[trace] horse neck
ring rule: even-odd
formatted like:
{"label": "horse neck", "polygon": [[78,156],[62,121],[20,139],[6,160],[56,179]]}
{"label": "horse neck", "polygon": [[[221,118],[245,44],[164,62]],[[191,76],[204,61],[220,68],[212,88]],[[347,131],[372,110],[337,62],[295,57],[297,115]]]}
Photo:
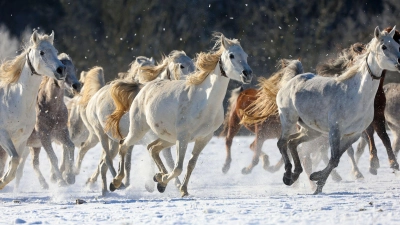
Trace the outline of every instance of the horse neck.
{"label": "horse neck", "polygon": [[46,83],[39,92],[39,98],[38,96],[39,102],[40,100],[42,104],[46,103],[50,103],[53,107],[57,108],[63,103],[64,89],[64,82],[58,82],[54,79],[51,78],[47,79]]}
{"label": "horse neck", "polygon": [[36,104],[37,98],[38,93],[41,81],[42,81],[42,77],[37,75],[32,75],[31,71],[27,63],[25,63],[23,69],[22,69],[20,77],[15,85],[9,88],[16,90],[12,93],[15,94],[15,98],[19,98],[23,100],[20,102],[28,103],[21,106],[26,106],[30,108],[34,108]]}
{"label": "horse neck", "polygon": [[228,86],[229,80],[229,78],[223,76],[222,77],[220,69],[219,64],[218,62],[215,68],[206,78],[202,83],[196,86],[195,86],[197,90],[199,90],[206,93],[206,99],[208,99],[208,105],[212,107],[213,106],[215,106],[222,105],[224,97],[225,97]]}
{"label": "horse neck", "polygon": [[376,62],[374,54],[370,52],[367,59],[368,64],[364,61],[360,67],[358,73],[354,76],[346,81],[350,87],[358,87],[357,93],[360,94],[364,104],[368,102],[368,103],[373,102],[378,88],[381,80],[372,79],[371,75],[367,68],[369,65],[369,67],[374,76],[381,76],[383,71]]}

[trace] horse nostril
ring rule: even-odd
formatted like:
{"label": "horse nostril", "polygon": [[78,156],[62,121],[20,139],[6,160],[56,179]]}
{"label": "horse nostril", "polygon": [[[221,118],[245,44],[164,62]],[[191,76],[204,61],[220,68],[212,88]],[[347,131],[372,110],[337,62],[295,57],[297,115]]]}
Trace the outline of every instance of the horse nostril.
{"label": "horse nostril", "polygon": [[73,85],[72,83],[72,88],[76,90],[78,90],[79,86],[79,84],[74,83]]}
{"label": "horse nostril", "polygon": [[252,71],[250,70],[244,70],[242,71],[243,75],[247,76],[246,77],[252,74]]}
{"label": "horse nostril", "polygon": [[63,75],[64,75],[65,70],[65,66],[61,66],[57,68],[56,71],[58,74]]}

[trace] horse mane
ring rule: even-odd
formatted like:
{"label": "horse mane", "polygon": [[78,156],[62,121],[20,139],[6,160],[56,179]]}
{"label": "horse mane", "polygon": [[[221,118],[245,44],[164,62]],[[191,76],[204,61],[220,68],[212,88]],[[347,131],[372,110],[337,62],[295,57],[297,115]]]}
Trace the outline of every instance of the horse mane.
{"label": "horse mane", "polygon": [[111,81],[110,86],[111,86],[110,93],[114,103],[115,109],[113,113],[108,116],[106,121],[105,130],[107,132],[111,130],[112,135],[119,138],[123,139],[119,129],[119,122],[121,118],[125,113],[129,111],[131,105],[134,99],[140,90],[142,85],[136,81],[116,80],[112,82]]}
{"label": "horse mane", "polygon": [[343,49],[338,55],[338,57],[334,59],[328,60],[328,61],[317,66],[317,67],[316,71],[318,75],[328,77],[333,77],[339,75],[345,70],[350,67],[354,64],[354,59],[358,56],[362,54],[366,51],[366,45],[362,43],[356,43],[347,48]]}
{"label": "horse mane", "polygon": [[291,79],[298,74],[303,73],[303,68],[301,62],[298,60],[293,60],[283,59],[278,62],[277,67],[279,70],[273,74],[270,78],[266,79],[267,78],[262,77],[258,79],[259,83],[258,85],[259,87],[257,94],[257,99],[250,104],[244,111],[241,123],[250,125],[264,121],[268,117],[272,115],[278,115],[278,108],[276,102],[276,97],[279,90]]}
{"label": "horse mane", "polygon": [[192,85],[197,85],[202,83],[206,78],[215,68],[224,50],[226,50],[222,44],[222,38],[224,38],[226,42],[230,45],[241,45],[237,39],[231,39],[225,38],[222,33],[214,33],[213,35],[215,42],[214,47],[207,53],[203,52],[197,53],[195,61],[196,71],[187,77],[187,84]]}
{"label": "horse mane", "polygon": [[[157,78],[164,70],[168,69],[168,66],[170,62],[177,62],[177,59],[183,56],[186,56],[186,53],[183,51],[174,50],[167,56],[163,55],[162,57],[162,61],[156,66],[145,66],[141,68],[141,76],[140,83],[147,82],[151,81]],[[177,69],[179,68],[175,67],[173,73],[173,75],[176,80],[180,80],[180,73],[179,75]]]}
{"label": "horse mane", "polygon": [[70,56],[68,54],[64,53],[60,53],[58,56],[58,58],[61,62],[63,60],[67,60],[72,62],[72,60]]}
{"label": "horse mane", "polygon": [[84,87],[81,92],[81,96],[82,96],[79,102],[79,104],[85,108],[86,108],[87,105],[92,96],[101,88],[105,85],[103,68],[101,67],[96,66],[89,70],[86,74],[83,83],[84,83]]}
{"label": "horse mane", "polygon": [[[123,73],[119,73],[118,76],[121,79],[126,79],[130,78],[131,79],[135,79],[137,76],[140,68],[146,66],[154,66],[154,64],[151,58],[148,58],[144,56],[139,56],[130,64],[130,68],[127,72]],[[140,80],[140,77],[137,79]]]}

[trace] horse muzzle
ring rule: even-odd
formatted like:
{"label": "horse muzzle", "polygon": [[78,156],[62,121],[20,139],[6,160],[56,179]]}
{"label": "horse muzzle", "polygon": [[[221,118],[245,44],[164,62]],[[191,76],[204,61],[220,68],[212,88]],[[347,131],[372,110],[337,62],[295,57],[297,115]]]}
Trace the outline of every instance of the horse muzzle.
{"label": "horse muzzle", "polygon": [[240,75],[242,82],[242,83],[247,84],[249,84],[251,81],[253,76],[252,74],[252,70],[243,70],[241,75]]}
{"label": "horse muzzle", "polygon": [[58,67],[54,73],[54,75],[57,80],[65,80],[67,74],[66,71],[66,66],[62,65]]}

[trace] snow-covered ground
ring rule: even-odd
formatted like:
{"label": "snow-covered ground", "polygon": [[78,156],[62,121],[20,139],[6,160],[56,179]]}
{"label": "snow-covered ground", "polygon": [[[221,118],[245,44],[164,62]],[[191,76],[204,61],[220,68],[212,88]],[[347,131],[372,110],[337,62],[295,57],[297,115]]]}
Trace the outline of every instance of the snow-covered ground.
{"label": "snow-covered ground", "polygon": [[[89,151],[84,161],[82,170],[74,185],[61,188],[52,183],[49,190],[42,190],[31,165],[29,157],[25,168],[20,190],[14,192],[12,183],[0,192],[0,224],[24,223],[29,224],[140,224],[144,223],[159,224],[300,224],[398,224],[400,220],[400,179],[389,169],[386,152],[381,142],[377,139],[377,144],[381,167],[378,171],[378,176],[369,175],[368,153],[364,154],[360,160],[360,169],[366,179],[355,181],[350,173],[350,161],[345,153],[337,169],[344,181],[337,183],[329,179],[322,195],[312,196],[307,176],[302,173],[298,187],[287,187],[282,183],[283,168],[275,174],[264,171],[259,164],[250,175],[241,175],[241,169],[250,163],[252,154],[248,147],[254,137],[235,137],[232,151],[233,159],[230,171],[224,175],[221,170],[225,157],[224,138],[213,138],[203,151],[191,178],[188,189],[191,197],[181,198],[179,192],[171,183],[163,194],[157,192],[149,193],[144,189],[144,182],[149,173],[148,164],[151,160],[143,147],[135,147],[132,162],[131,186],[125,190],[113,192],[106,197],[100,197],[100,184],[91,189],[85,187],[85,181],[96,167],[100,154],[100,145]],[[270,155],[271,164],[275,162],[281,157],[274,140],[269,140],[264,145],[264,152]],[[41,167],[45,177],[49,177],[50,169],[46,154],[42,150]],[[85,200],[86,204],[76,205],[75,200],[79,198]],[[192,146],[191,144],[185,158],[185,166],[189,158]],[[61,148],[57,146],[56,149],[59,156]]]}

